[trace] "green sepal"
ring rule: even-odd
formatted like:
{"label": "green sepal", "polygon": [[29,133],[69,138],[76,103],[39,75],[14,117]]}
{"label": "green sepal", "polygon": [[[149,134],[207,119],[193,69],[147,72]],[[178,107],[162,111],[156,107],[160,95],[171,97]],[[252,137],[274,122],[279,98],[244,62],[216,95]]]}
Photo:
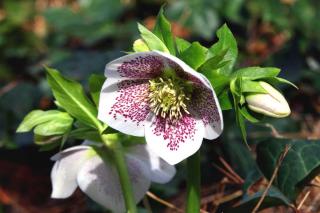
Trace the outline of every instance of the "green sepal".
{"label": "green sepal", "polygon": [[242,94],[241,85],[241,80],[243,79],[239,78],[235,78],[231,80],[230,83],[230,90],[232,93],[234,95],[239,98],[239,100],[237,100],[237,104],[238,102],[239,104],[240,98]]}
{"label": "green sepal", "polygon": [[253,112],[250,109],[249,111],[246,105],[245,105],[241,107],[239,107],[240,114],[241,113],[244,118],[252,123],[256,123],[260,122],[263,117],[264,116]]}
{"label": "green sepal", "polygon": [[247,146],[248,146],[247,140],[247,136],[246,129],[245,119],[242,114],[240,110],[241,102],[245,101],[243,100],[244,98],[242,94],[242,78],[235,78],[231,80],[230,85],[230,90],[232,94],[234,107],[235,112],[236,116],[236,122],[240,129],[241,134],[243,139]]}
{"label": "green sepal", "polygon": [[277,84],[286,84],[291,86],[295,88],[295,89],[299,89],[295,84],[285,79],[278,77],[270,77],[272,78],[268,78],[264,80],[269,83],[274,85]]}
{"label": "green sepal", "polygon": [[236,121],[240,129],[241,135],[243,139],[247,146],[248,146],[247,140],[247,136],[245,120],[240,110],[240,109],[239,105],[235,105],[235,109],[236,117]]}
{"label": "green sepal", "polygon": [[260,79],[276,77],[280,72],[280,70],[279,68],[269,67],[246,67],[248,68],[244,68],[240,69],[233,73],[232,77],[242,77],[243,79],[250,80],[256,80]]}
{"label": "green sepal", "polygon": [[268,93],[260,84],[260,83],[256,81],[246,80],[242,80],[242,87],[241,89],[242,93]]}

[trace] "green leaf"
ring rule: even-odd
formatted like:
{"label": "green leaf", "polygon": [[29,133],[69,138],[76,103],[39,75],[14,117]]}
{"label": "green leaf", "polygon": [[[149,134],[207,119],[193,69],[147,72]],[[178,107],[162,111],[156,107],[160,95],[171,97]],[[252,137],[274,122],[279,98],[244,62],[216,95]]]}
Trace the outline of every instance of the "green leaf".
{"label": "green leaf", "polygon": [[177,37],[176,36],[175,40],[178,53],[180,54],[185,51],[185,50],[191,46],[191,43],[181,38]]}
{"label": "green leaf", "polygon": [[39,152],[50,151],[59,147],[59,143],[60,144],[58,140],[57,143],[41,144],[41,145],[39,144],[37,144],[41,146],[39,148]]}
{"label": "green leaf", "polygon": [[[278,190],[274,187],[270,187],[266,196],[263,202],[259,208],[259,210],[266,209],[264,208],[272,207],[280,205],[290,205],[290,201]],[[255,207],[259,201],[262,195],[263,191],[260,191],[252,195],[247,195],[246,193],[240,203],[237,206],[227,210],[226,213],[231,213],[248,212],[252,212],[252,211]]]}
{"label": "green leaf", "polygon": [[71,115],[77,119],[84,124],[102,130],[102,124],[97,119],[97,109],[89,100],[85,94],[82,86],[78,83],[74,81],[68,79],[62,76],[57,70],[46,68],[47,72],[47,79],[52,91],[55,98],[62,107]]}
{"label": "green leaf", "polygon": [[218,97],[221,109],[224,110],[228,110],[232,109],[232,99],[230,97],[229,92],[228,90],[224,90]]}
{"label": "green leaf", "polygon": [[36,135],[35,133],[34,138],[34,140],[35,144],[43,146],[43,145],[56,144],[51,146],[55,147],[58,146],[61,141],[61,140],[63,136],[60,135],[56,136],[46,136]]}
{"label": "green leaf", "polygon": [[164,43],[154,34],[142,25],[138,23],[138,28],[141,34],[142,39],[145,41],[150,50],[156,50],[167,53],[171,53],[170,52]]}
{"label": "green leaf", "polygon": [[266,78],[276,77],[279,74],[280,70],[279,68],[269,67],[246,67],[248,68],[244,68],[237,70],[234,74],[233,72],[233,77],[242,77],[243,79],[252,80],[256,80]]}
{"label": "green leaf", "polygon": [[26,132],[31,131],[34,127],[35,129],[34,130],[35,134],[46,136],[51,135],[56,135],[63,134],[68,131],[69,131],[71,127],[73,122],[73,118],[68,115],[70,114],[56,110],[43,111],[41,110],[33,110],[27,115],[19,126],[17,130],[17,132]]}
{"label": "green leaf", "polygon": [[240,128],[241,134],[243,139],[246,144],[247,145],[248,145],[247,142],[247,137],[246,126],[244,118],[241,113],[239,109],[236,112],[236,113],[238,124]]}
{"label": "green leaf", "polygon": [[[230,91],[233,93],[231,94],[238,96],[236,97],[240,97],[242,92],[241,90],[240,83],[241,78],[235,78],[231,80],[230,85]],[[237,104],[238,102],[239,104],[239,100],[238,99],[235,100]]]}
{"label": "green leaf", "polygon": [[224,67],[230,61],[224,61],[224,57],[227,52],[228,51],[222,51],[221,53],[205,61],[198,69],[199,72],[202,72],[203,75],[205,75],[212,85],[217,94],[219,95],[221,91],[222,91],[229,85],[230,81],[230,77],[220,72],[220,68]]}
{"label": "green leaf", "polygon": [[146,43],[141,39],[138,39],[134,41],[133,46],[133,50],[136,52],[143,52],[148,51],[150,50]]}
{"label": "green leaf", "polygon": [[237,42],[236,41],[232,33],[226,24],[223,25],[223,26],[219,28],[217,32],[218,42],[211,46],[208,51],[207,58],[210,58],[219,55],[223,51],[227,51],[224,57],[224,61],[229,61],[227,64],[220,69],[220,72],[226,75],[227,75],[231,74],[232,70],[237,58],[238,54]]}
{"label": "green leaf", "polygon": [[145,138],[141,137],[132,136],[128,135],[120,134],[119,137],[119,141],[120,139],[123,146],[125,150],[126,149],[129,147],[136,146],[134,145],[141,144],[146,144]]}
{"label": "green leaf", "polygon": [[88,140],[98,142],[102,142],[99,132],[97,130],[87,127],[80,127],[77,129],[73,130],[69,133],[69,137],[72,138],[83,140]]}
{"label": "green leaf", "polygon": [[262,115],[255,113],[254,115],[253,112],[248,110],[246,106],[242,106],[244,107],[239,107],[239,110],[241,114],[242,114],[245,119],[253,123],[257,123],[261,121],[259,120],[264,116],[260,116]]}
{"label": "green leaf", "polygon": [[204,74],[210,82],[214,89],[217,95],[219,96],[222,91],[227,87],[229,86],[230,81],[229,77],[228,77],[217,72],[217,70],[213,71],[206,71],[201,74]]}
{"label": "green leaf", "polygon": [[96,105],[97,106],[99,106],[99,98],[102,86],[104,83],[106,79],[103,75],[93,74],[92,74],[89,79],[89,86],[90,94],[92,99]]}
{"label": "green leaf", "polygon": [[[46,122],[55,116],[55,113],[53,112],[48,111],[46,114],[46,116],[42,116],[44,115],[44,111],[40,110],[33,110],[25,116],[23,120],[18,127],[16,131],[18,133],[27,132],[32,130],[36,125]],[[54,114],[50,119],[50,114],[52,113]]]}
{"label": "green leaf", "polygon": [[171,25],[169,21],[166,18],[163,13],[163,8],[162,6],[158,14],[155,26],[153,31],[156,36],[162,40],[168,49],[171,54],[174,55],[176,54],[175,48],[174,41],[171,29]]}
{"label": "green leaf", "polygon": [[67,132],[71,129],[73,121],[74,120],[70,117],[66,118],[59,117],[61,118],[57,117],[52,120],[45,123],[40,124],[35,127],[34,132],[35,134],[43,136],[60,135],[61,135]]}
{"label": "green leaf", "polygon": [[260,169],[266,177],[270,179],[276,166],[277,160],[287,145],[292,146],[282,162],[281,166],[279,168],[277,176],[273,183],[274,186],[278,187],[281,192],[293,201],[295,200],[305,185],[316,176],[320,174],[320,145],[319,141],[280,139],[273,139],[259,143],[257,147],[257,161]]}
{"label": "green leaf", "polygon": [[236,116],[236,121],[238,126],[239,126],[241,134],[243,139],[247,146],[247,138],[246,127],[245,120],[240,111],[239,105],[238,103],[240,102],[239,97],[238,97],[232,92],[233,99],[234,103],[234,108]]}
{"label": "green leaf", "polygon": [[207,48],[203,47],[199,42],[193,42],[190,47],[189,47],[184,51],[180,54],[180,58],[191,67],[196,70],[205,62],[206,52],[207,54]]}
{"label": "green leaf", "polygon": [[243,92],[258,93],[268,93],[260,84],[259,82],[248,80],[242,80],[242,92],[245,93]]}
{"label": "green leaf", "polygon": [[225,61],[224,58],[227,52],[228,51],[221,51],[221,53],[217,55],[210,58],[211,59],[206,60],[204,64],[201,65],[201,67],[199,67],[199,71],[202,72],[209,71],[213,71],[218,69],[224,66],[230,62],[231,61]]}
{"label": "green leaf", "polygon": [[[250,173],[256,173],[258,169],[259,170],[253,155],[247,147],[241,141],[233,139],[227,139],[223,144],[224,152],[227,156],[226,157],[229,161],[232,167],[235,171],[238,174],[244,179],[246,179]],[[229,131],[233,131],[234,126],[232,124],[232,127],[226,127],[228,132]],[[260,176],[262,176],[261,173]]]}
{"label": "green leaf", "polygon": [[299,88],[296,86],[296,85],[289,81],[285,79],[278,77],[273,77],[271,78],[267,78],[265,81],[269,82],[271,84],[287,84],[297,89]]}
{"label": "green leaf", "polygon": [[[253,186],[253,188],[255,184],[263,178],[263,175],[259,169],[259,168],[257,164],[253,158],[251,158],[254,162],[254,168],[246,172],[246,174],[244,182],[242,186],[242,190],[246,192]],[[242,157],[245,158],[247,158],[248,155],[250,155],[252,156],[252,152],[251,154],[250,151],[247,147],[244,149],[248,151],[246,152],[249,152],[249,154],[247,153],[244,153]],[[238,152],[240,151],[239,149]],[[244,151],[244,150],[240,150],[243,151]],[[245,155],[247,154],[247,156]]]}

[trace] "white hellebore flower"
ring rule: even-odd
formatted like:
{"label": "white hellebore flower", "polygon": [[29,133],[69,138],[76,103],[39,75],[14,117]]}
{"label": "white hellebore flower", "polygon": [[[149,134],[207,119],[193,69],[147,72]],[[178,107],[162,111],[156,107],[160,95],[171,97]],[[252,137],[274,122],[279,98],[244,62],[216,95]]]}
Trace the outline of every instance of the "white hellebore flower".
{"label": "white hellebore flower", "polygon": [[[84,145],[80,145],[65,150],[53,156],[52,160],[56,161],[51,172],[52,190],[51,198],[67,198],[76,190],[77,186],[93,200],[98,203],[114,212],[125,212],[125,205],[118,174],[116,168],[109,160],[103,159],[97,154],[97,150],[106,151],[101,147],[92,148],[92,146]],[[146,145],[134,145],[126,149],[126,158],[128,170],[132,185],[135,199],[137,203],[143,198],[150,186],[151,182],[164,183],[170,181],[175,174],[175,168],[164,161],[151,152]]]}
{"label": "white hellebore flower", "polygon": [[281,93],[269,84],[265,82],[261,81],[258,83],[269,93],[261,94],[254,94],[246,96],[246,102],[248,103],[248,107],[253,111],[269,116],[279,118],[288,116],[291,113],[290,108],[286,100]]}
{"label": "white hellebore flower", "polygon": [[179,162],[193,154],[200,148],[203,138],[210,139],[215,139],[221,134],[223,127],[223,122],[221,110],[215,93],[207,78],[191,68],[181,60],[171,55],[161,52],[153,51],[130,54],[119,58],[106,65],[105,72],[107,78],[101,90],[98,118],[113,128],[128,135],[141,136],[145,136],[147,143],[154,152],[170,164],[175,164]]}

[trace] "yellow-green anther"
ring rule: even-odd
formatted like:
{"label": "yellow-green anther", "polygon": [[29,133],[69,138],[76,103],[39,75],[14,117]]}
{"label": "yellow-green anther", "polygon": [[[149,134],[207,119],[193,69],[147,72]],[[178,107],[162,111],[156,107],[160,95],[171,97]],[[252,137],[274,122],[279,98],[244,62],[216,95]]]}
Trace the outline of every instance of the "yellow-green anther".
{"label": "yellow-green anther", "polygon": [[149,99],[151,110],[157,115],[159,115],[164,118],[170,117],[168,118],[172,120],[177,120],[181,118],[183,112],[189,114],[187,107],[187,103],[190,99],[190,91],[189,93],[185,91],[185,85],[178,78],[173,79],[169,77],[165,76],[164,77],[160,77],[156,79],[150,80],[150,90]]}

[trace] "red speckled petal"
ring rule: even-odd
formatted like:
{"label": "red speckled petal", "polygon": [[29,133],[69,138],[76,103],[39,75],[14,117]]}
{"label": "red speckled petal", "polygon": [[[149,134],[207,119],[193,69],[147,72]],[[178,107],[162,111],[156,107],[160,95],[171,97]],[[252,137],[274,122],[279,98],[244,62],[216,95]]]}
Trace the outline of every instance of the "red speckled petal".
{"label": "red speckled petal", "polygon": [[213,90],[214,89],[209,89],[202,87],[196,87],[193,92],[194,95],[192,97],[190,106],[188,106],[188,109],[194,113],[196,115],[203,121],[205,129],[205,132],[204,137],[207,139],[214,139],[216,138],[222,133],[223,129],[223,119],[222,114],[218,100]]}
{"label": "red speckled petal", "polygon": [[123,80],[134,79],[151,79],[159,76],[162,72],[164,68],[163,57],[156,52],[149,51],[151,52],[143,52],[130,54],[119,58],[107,64],[105,68],[105,75],[110,81],[114,82],[118,82]]}
{"label": "red speckled petal", "polygon": [[145,126],[145,135],[147,143],[151,150],[161,157],[165,161],[172,165],[176,164],[190,156],[196,152],[200,147],[202,143],[204,132],[203,122],[194,118],[190,115],[186,114],[180,120],[173,123],[168,119],[161,118],[160,116],[155,116],[148,121]]}
{"label": "red speckled petal", "polygon": [[165,60],[165,66],[168,66],[172,68],[176,71],[177,75],[184,79],[185,79],[199,85],[202,85],[208,88],[208,89],[212,88],[209,82],[202,74],[198,72],[193,69],[183,61],[176,57],[172,55],[165,53],[157,51],[154,51],[165,58],[166,60],[163,59],[164,62]]}
{"label": "red speckled petal", "polygon": [[144,136],[144,123],[150,111],[148,100],[149,88],[149,84],[148,80],[143,80],[125,80],[115,84],[111,84],[108,79],[103,86],[100,96],[98,116],[99,119],[104,122],[111,127],[117,130],[126,134],[137,136]]}

